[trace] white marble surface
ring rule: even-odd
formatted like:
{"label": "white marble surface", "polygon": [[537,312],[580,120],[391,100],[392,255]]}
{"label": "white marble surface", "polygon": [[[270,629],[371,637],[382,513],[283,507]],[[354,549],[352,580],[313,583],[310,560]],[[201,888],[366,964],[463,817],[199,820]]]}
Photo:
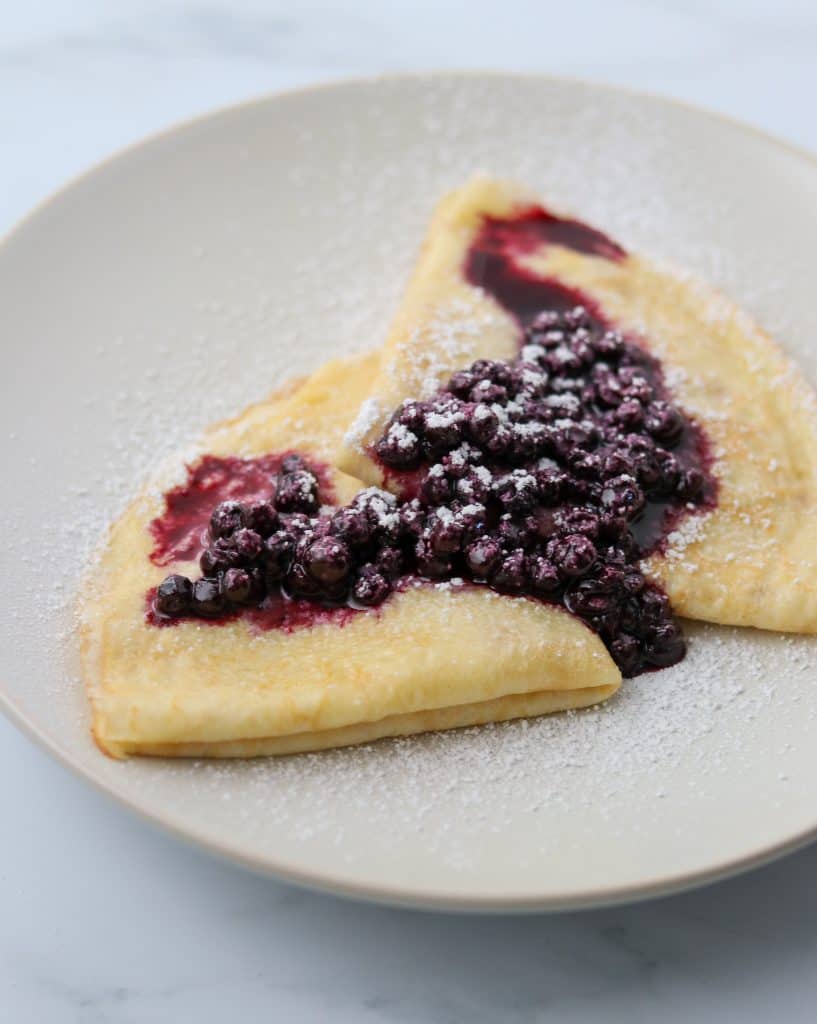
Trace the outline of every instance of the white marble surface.
{"label": "white marble surface", "polygon": [[[164,837],[71,777],[7,724],[0,720],[0,804],[5,824],[0,852],[0,1021],[108,1024],[246,1019],[351,1022],[637,1022],[814,1020],[817,997],[817,847],[762,870],[702,891],[635,907],[547,918],[463,918],[370,908],[284,887],[246,874]],[[642,87],[706,104],[817,150],[813,97],[817,92],[817,8],[812,0],[677,0],[663,3],[629,0],[436,3],[429,0],[342,3],[182,0],[50,0],[24,5],[0,3],[0,231],[69,177],[116,148],[174,121],[260,92],[343,75],[416,68],[490,67],[561,72]]]}

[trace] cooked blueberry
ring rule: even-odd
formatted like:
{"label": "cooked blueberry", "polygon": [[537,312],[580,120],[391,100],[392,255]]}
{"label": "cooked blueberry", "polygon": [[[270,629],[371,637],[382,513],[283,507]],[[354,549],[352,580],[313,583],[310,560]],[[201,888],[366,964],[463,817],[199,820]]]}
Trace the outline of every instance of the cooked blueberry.
{"label": "cooked blueberry", "polygon": [[295,538],[285,530],[279,530],[271,535],[265,542],[264,560],[267,578],[271,581],[276,581],[282,579],[288,570],[293,557],[296,543]]}
{"label": "cooked blueberry", "polygon": [[304,563],[310,576],[319,583],[330,586],[339,582],[348,576],[351,565],[351,559],[348,547],[341,541],[333,537],[325,537],[311,544],[306,553]]}
{"label": "cooked blueberry", "polygon": [[246,526],[264,538],[268,537],[277,528],[279,520],[278,514],[271,501],[257,501],[248,505],[246,511]]}
{"label": "cooked blueberry", "polygon": [[388,578],[372,565],[364,565],[360,571],[352,589],[352,596],[357,603],[364,606],[376,606],[383,602],[391,592],[392,586]]}
{"label": "cooked blueberry", "polygon": [[290,453],[284,457],[281,463],[280,471],[281,475],[285,475],[307,469],[306,461],[301,456],[296,453]]}
{"label": "cooked blueberry", "polygon": [[319,507],[317,478],[309,470],[299,469],[279,476],[275,497],[275,504],[278,512],[295,512],[305,514],[313,514]]}
{"label": "cooked blueberry", "polygon": [[476,443],[480,445],[487,444],[495,435],[499,428],[500,422],[497,414],[488,405],[477,405],[467,411],[465,415],[465,425],[469,434]]}
{"label": "cooked blueberry", "polygon": [[210,517],[210,532],[213,539],[229,536],[236,530],[245,525],[246,509],[239,501],[224,501],[216,506]]}
{"label": "cooked blueberry", "polygon": [[399,422],[392,422],[375,446],[375,451],[380,460],[389,466],[400,469],[412,468],[418,464],[423,453],[423,446],[418,435],[404,424]]}
{"label": "cooked blueberry", "polygon": [[512,592],[517,592],[524,589],[527,581],[526,558],[524,551],[518,549],[505,556],[498,565],[491,577],[491,583],[495,588]]}
{"label": "cooked blueberry", "polygon": [[614,514],[632,519],[643,506],[645,500],[644,495],[637,483],[631,476],[623,475],[606,481],[601,492],[601,503],[604,509]]}
{"label": "cooked blueberry", "polygon": [[410,538],[418,538],[422,532],[426,517],[427,511],[423,504],[417,498],[405,503],[399,511],[400,525],[402,535]]}
{"label": "cooked blueberry", "polygon": [[247,602],[252,592],[252,581],[248,570],[237,568],[233,568],[226,571],[221,580],[221,591],[226,600],[233,604],[243,604]]}
{"label": "cooked blueberry", "polygon": [[427,522],[422,535],[427,544],[429,551],[435,555],[449,555],[459,551],[462,542],[464,531],[462,521],[448,509],[441,509],[436,513],[432,513]]}
{"label": "cooked blueberry", "polygon": [[449,380],[447,390],[452,393],[461,398],[465,398],[474,386],[477,380],[474,374],[466,370],[454,373]]}
{"label": "cooked blueberry", "polygon": [[355,548],[363,546],[370,540],[371,530],[368,517],[363,510],[348,508],[342,508],[332,515],[330,527],[331,533],[351,547]]}
{"label": "cooked blueberry", "polygon": [[252,529],[244,528],[235,532],[231,539],[238,558],[245,564],[255,561],[261,554],[264,549],[264,541],[261,535]]}
{"label": "cooked blueberry", "polygon": [[400,550],[395,547],[384,547],[379,550],[376,559],[376,569],[389,579],[393,580],[400,576],[403,566],[403,556]]}
{"label": "cooked blueberry", "polygon": [[663,401],[657,401],[652,403],[647,407],[644,418],[644,425],[651,435],[664,443],[673,441],[679,437],[683,430],[683,417],[677,408]]}
{"label": "cooked blueberry", "polygon": [[433,578],[443,578],[451,573],[452,563],[450,556],[436,551],[426,538],[422,537],[416,543],[414,550],[417,570],[421,575]]}
{"label": "cooked blueberry", "polygon": [[490,577],[498,566],[502,557],[502,549],[497,541],[489,537],[484,537],[476,540],[467,547],[465,553],[466,563],[471,574],[477,578],[484,579]]}
{"label": "cooked blueberry", "polygon": [[629,677],[635,674],[640,666],[641,656],[641,646],[639,641],[635,636],[625,633],[620,633],[610,644],[610,652],[623,676]]}
{"label": "cooked blueberry", "polygon": [[204,617],[212,617],[220,614],[224,611],[225,600],[221,592],[219,580],[213,577],[202,577],[194,583],[191,604],[191,611],[196,615]]}
{"label": "cooked blueberry", "polygon": [[543,556],[529,556],[527,567],[528,576],[534,592],[542,594],[550,594],[557,590],[561,584],[559,573],[553,563]]}
{"label": "cooked blueberry", "polygon": [[423,436],[428,449],[439,452],[447,451],[459,444],[463,435],[464,417],[458,403],[445,405],[439,408],[429,409],[425,415]]}
{"label": "cooked blueberry", "polygon": [[573,534],[563,538],[555,538],[548,543],[547,554],[563,577],[571,578],[580,576],[589,570],[597,556],[597,551],[592,541],[588,538],[579,534]]}
{"label": "cooked blueberry", "polygon": [[190,609],[193,587],[191,581],[185,576],[178,574],[173,574],[166,577],[156,589],[155,606],[160,613],[170,616],[178,616],[186,614]]}
{"label": "cooked blueberry", "polygon": [[445,503],[450,499],[452,491],[452,483],[441,464],[435,464],[429,470],[421,486],[421,495],[424,501],[431,505],[440,505]]}
{"label": "cooked blueberry", "polygon": [[677,492],[679,497],[686,501],[690,501],[698,497],[701,493],[704,487],[705,479],[703,472],[696,467],[691,467],[682,471],[677,486]]}
{"label": "cooked blueberry", "polygon": [[202,573],[206,576],[214,576],[225,571],[229,568],[235,566],[240,560],[232,537],[222,537],[216,540],[202,552],[199,562]]}
{"label": "cooked blueberry", "polygon": [[517,469],[496,481],[492,492],[506,510],[516,513],[524,512],[533,507],[539,497],[539,489],[535,475],[525,470]]}
{"label": "cooked blueberry", "polygon": [[675,623],[667,622],[656,627],[645,648],[644,655],[646,660],[655,667],[667,667],[674,664],[683,659],[686,652],[686,645],[679,629]]}
{"label": "cooked blueberry", "polygon": [[324,597],[323,585],[313,577],[303,563],[296,560],[290,567],[284,579],[284,587],[291,596],[295,598],[310,600],[317,600]]}

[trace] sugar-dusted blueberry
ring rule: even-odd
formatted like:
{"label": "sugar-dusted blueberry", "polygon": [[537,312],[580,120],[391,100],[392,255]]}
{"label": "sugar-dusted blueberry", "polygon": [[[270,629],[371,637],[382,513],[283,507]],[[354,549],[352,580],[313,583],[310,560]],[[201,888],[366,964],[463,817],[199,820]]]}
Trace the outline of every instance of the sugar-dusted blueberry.
{"label": "sugar-dusted blueberry", "polygon": [[324,537],[310,544],[304,558],[304,563],[307,571],[311,577],[319,583],[330,586],[339,582],[348,576],[351,566],[351,558],[348,546],[336,537]]}
{"label": "sugar-dusted blueberry", "polygon": [[224,501],[217,505],[210,516],[210,534],[213,539],[230,536],[234,531],[244,526],[246,521],[246,510],[243,504],[237,501]]}
{"label": "sugar-dusted blueberry", "polygon": [[633,477],[625,474],[606,481],[603,486],[601,493],[601,504],[604,509],[616,515],[632,518],[644,507],[645,499],[643,492]]}
{"label": "sugar-dusted blueberry", "polygon": [[423,445],[418,434],[402,423],[398,421],[390,424],[375,446],[375,450],[379,459],[387,465],[399,469],[407,469],[415,467],[419,462],[423,453]]}
{"label": "sugar-dusted blueberry", "polygon": [[271,501],[255,501],[247,505],[245,521],[246,526],[265,538],[277,529],[279,519],[277,511]]}
{"label": "sugar-dusted blueberry", "polygon": [[451,555],[459,550],[463,541],[464,529],[461,519],[448,508],[442,507],[433,512],[428,518],[422,536],[425,540],[430,551],[436,555]]}
{"label": "sugar-dusted blueberry", "polygon": [[532,508],[539,496],[539,488],[535,475],[525,469],[516,469],[495,481],[493,489],[494,496],[506,510],[515,513],[522,513]]}
{"label": "sugar-dusted blueberry", "polygon": [[547,550],[548,557],[556,566],[560,574],[566,578],[574,578],[582,575],[590,569],[597,557],[597,550],[592,540],[580,534],[573,534],[565,537],[555,538],[548,543]]}
{"label": "sugar-dusted blueberry", "polygon": [[189,578],[180,574],[171,574],[160,583],[156,590],[155,605],[157,611],[164,615],[171,616],[179,616],[188,613],[190,609],[193,590],[193,586]]}
{"label": "sugar-dusted blueberry", "polygon": [[306,462],[302,456],[296,453],[288,453],[282,460],[280,468],[280,474],[285,475],[308,469]]}
{"label": "sugar-dusted blueberry", "polygon": [[646,409],[644,417],[644,425],[647,431],[658,440],[665,444],[674,442],[678,439],[683,431],[684,422],[680,411],[674,406],[664,401],[653,401]]}
{"label": "sugar-dusted blueberry", "polygon": [[452,561],[450,556],[436,550],[426,537],[422,537],[415,543],[414,552],[417,570],[421,575],[432,578],[443,578],[451,573],[452,567]]}
{"label": "sugar-dusted blueberry", "polygon": [[382,603],[391,593],[392,585],[389,579],[373,565],[367,564],[361,568],[352,588],[353,599],[362,606],[376,606]]}
{"label": "sugar-dusted blueberry", "polygon": [[452,493],[452,483],[441,464],[437,463],[430,467],[421,486],[421,495],[424,501],[431,505],[441,505],[450,500]]}
{"label": "sugar-dusted blueberry", "polygon": [[227,537],[221,537],[211,543],[201,554],[199,562],[202,573],[206,576],[215,576],[238,564],[240,558],[233,542],[234,535]]}
{"label": "sugar-dusted blueberry", "polygon": [[193,585],[193,590],[191,602],[191,610],[193,614],[204,617],[213,617],[219,615],[224,611],[225,599],[221,592],[220,584],[218,578],[205,576],[196,581]]}
{"label": "sugar-dusted blueberry", "polygon": [[532,555],[528,557],[527,574],[534,592],[540,594],[551,594],[560,588],[561,581],[558,571],[553,563],[543,555]]}
{"label": "sugar-dusted blueberry", "polygon": [[352,548],[360,548],[370,540],[371,534],[371,527],[365,511],[361,509],[347,508],[341,508],[332,515],[330,523],[330,532]]}
{"label": "sugar-dusted blueberry", "polygon": [[377,570],[391,580],[397,579],[400,575],[402,571],[404,563],[403,555],[398,547],[385,546],[380,549],[377,554],[375,563]]}
{"label": "sugar-dusted blueberry", "polygon": [[494,588],[511,592],[520,592],[525,588],[527,580],[526,554],[523,550],[517,549],[504,556],[491,576],[490,581]]}
{"label": "sugar-dusted blueberry", "polygon": [[243,528],[234,533],[231,539],[238,558],[246,565],[258,559],[264,549],[264,540],[260,534],[253,529]]}
{"label": "sugar-dusted blueberry", "polygon": [[285,530],[278,530],[265,541],[264,561],[267,579],[271,581],[277,581],[283,578],[288,570],[294,556],[296,541],[292,534]]}
{"label": "sugar-dusted blueberry", "polygon": [[240,568],[233,568],[226,571],[221,579],[221,590],[224,597],[230,604],[245,604],[251,596],[252,590],[252,580],[248,571]]}
{"label": "sugar-dusted blueberry", "polygon": [[471,390],[477,382],[476,376],[471,372],[467,370],[455,372],[448,381],[447,388],[448,391],[460,398],[466,398]]}
{"label": "sugar-dusted blueberry", "polygon": [[274,500],[277,510],[284,513],[293,512],[305,514],[313,514],[319,508],[318,487],[318,480],[311,471],[304,469],[299,469],[279,476]]}
{"label": "sugar-dusted blueberry", "polygon": [[503,556],[502,548],[493,537],[482,537],[469,544],[465,551],[465,560],[469,571],[475,578],[482,579],[489,578],[498,566]]}

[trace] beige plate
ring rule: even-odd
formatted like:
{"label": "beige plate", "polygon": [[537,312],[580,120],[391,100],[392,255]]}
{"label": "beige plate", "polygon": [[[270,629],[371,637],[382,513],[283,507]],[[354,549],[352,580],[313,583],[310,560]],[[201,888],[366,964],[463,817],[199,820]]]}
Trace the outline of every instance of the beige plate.
{"label": "beige plate", "polygon": [[810,158],[743,126],[666,101],[573,82],[482,74],[411,77],[343,84],[272,97],[185,125],[126,152],[81,179],[35,212],[0,247],[3,383],[0,423],[4,489],[0,575],[5,582],[0,636],[4,705],[14,719],[74,770],[148,818],[246,865],[306,884],[393,903],[471,909],[549,909],[594,905],[667,892],[739,870],[803,843],[817,831],[817,723],[814,687],[815,641],[745,631],[691,628],[692,652],[683,666],[637,680],[601,711],[276,761],[221,764],[108,761],[90,742],[84,696],[77,680],[72,600],[89,546],[153,461],[207,424],[334,354],[380,341],[431,210],[439,195],[478,169],[521,180],[637,248],[690,267],[726,289],[795,353],[813,380],[817,363],[814,271],[817,248],[817,168]]}

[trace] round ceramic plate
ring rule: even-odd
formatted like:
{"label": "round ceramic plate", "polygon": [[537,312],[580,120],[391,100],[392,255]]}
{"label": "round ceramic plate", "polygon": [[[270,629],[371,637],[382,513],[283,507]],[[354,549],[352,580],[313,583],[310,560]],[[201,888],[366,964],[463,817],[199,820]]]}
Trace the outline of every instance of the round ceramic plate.
{"label": "round ceramic plate", "polygon": [[722,287],[783,342],[814,380],[817,364],[814,253],[817,248],[817,168],[810,158],[741,125],[666,101],[575,82],[494,75],[439,75],[356,82],[274,96],[190,123],[129,150],[77,181],[30,216],[0,246],[3,379],[0,438],[5,485],[0,572],[7,585],[1,625],[3,702],[14,719],[67,764],[130,807],[180,834],[247,865],[301,883],[394,903],[456,908],[545,909],[594,905],[675,890],[739,870],[802,843],[817,830],[813,783],[817,768],[813,640],[690,624],[690,655],[679,667],[630,681],[609,705],[591,711],[299,757],[231,763],[108,760],[92,745],[77,663],[73,604],[82,566],[94,541],[155,461],[205,426],[335,355],[380,343],[436,199],[479,169],[518,179],[632,247],[685,266]]}

